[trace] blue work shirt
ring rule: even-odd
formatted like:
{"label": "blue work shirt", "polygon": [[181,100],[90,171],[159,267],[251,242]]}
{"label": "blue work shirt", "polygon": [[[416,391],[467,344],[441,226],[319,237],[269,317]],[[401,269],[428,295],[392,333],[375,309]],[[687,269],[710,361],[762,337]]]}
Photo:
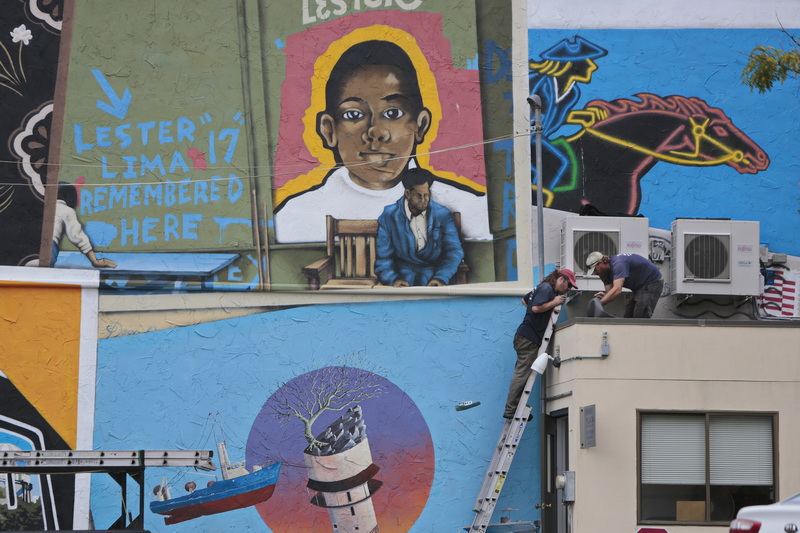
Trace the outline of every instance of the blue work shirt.
{"label": "blue work shirt", "polygon": [[657,281],[661,279],[661,273],[657,266],[648,259],[636,254],[620,254],[609,257],[611,272],[613,280],[625,278],[623,287],[633,291],[639,290],[646,285]]}
{"label": "blue work shirt", "polygon": [[543,335],[546,329],[552,313],[552,309],[539,313],[533,312],[532,307],[543,305],[551,301],[557,296],[554,287],[548,282],[543,282],[538,285],[534,291],[528,293],[523,299],[526,303],[526,313],[523,321],[517,329],[516,334],[529,339],[535,343],[541,345]]}

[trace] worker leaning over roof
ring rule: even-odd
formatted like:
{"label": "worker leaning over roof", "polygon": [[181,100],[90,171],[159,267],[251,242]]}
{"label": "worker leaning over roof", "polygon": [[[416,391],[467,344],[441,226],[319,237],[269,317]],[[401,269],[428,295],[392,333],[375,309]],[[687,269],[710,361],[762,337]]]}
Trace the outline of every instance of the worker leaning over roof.
{"label": "worker leaning over roof", "polygon": [[636,254],[624,254],[614,255],[609,257],[598,251],[589,253],[586,260],[587,275],[597,274],[605,286],[605,291],[597,292],[594,297],[600,298],[600,304],[604,305],[615,299],[622,293],[622,289],[626,288],[632,291],[632,296],[627,300],[624,318],[651,318],[664,286],[664,281],[660,271],[657,266],[646,258]]}

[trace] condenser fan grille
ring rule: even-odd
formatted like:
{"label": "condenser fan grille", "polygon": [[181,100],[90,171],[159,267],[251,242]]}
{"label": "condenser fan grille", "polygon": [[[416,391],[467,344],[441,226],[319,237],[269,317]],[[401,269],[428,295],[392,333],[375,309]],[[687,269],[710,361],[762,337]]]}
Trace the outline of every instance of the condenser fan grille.
{"label": "condenser fan grille", "polygon": [[685,251],[684,256],[685,278],[720,280],[730,280],[730,235],[723,235],[685,234]]}
{"label": "condenser fan grille", "polygon": [[585,261],[588,254],[594,251],[599,251],[608,256],[617,255],[619,248],[619,232],[613,231],[584,231],[576,230],[573,235],[574,241],[573,253],[574,263],[573,270],[577,275],[586,274],[586,270]]}

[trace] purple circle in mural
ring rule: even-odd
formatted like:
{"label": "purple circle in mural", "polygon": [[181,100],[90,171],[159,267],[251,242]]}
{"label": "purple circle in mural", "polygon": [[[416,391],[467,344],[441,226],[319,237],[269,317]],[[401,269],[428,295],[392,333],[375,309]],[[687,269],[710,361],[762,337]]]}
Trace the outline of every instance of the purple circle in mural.
{"label": "purple circle in mural", "polygon": [[[269,528],[275,533],[331,532],[333,522],[340,522],[355,513],[363,527],[374,519],[382,532],[407,532],[426,506],[434,474],[434,451],[429,429],[416,404],[400,389],[382,376],[357,367],[329,366],[303,374],[283,384],[263,405],[251,429],[247,443],[246,462],[248,470],[280,461],[281,470],[272,498],[255,506]],[[307,466],[307,459],[323,466],[334,464],[338,456],[342,461],[342,479],[323,479],[319,467]],[[334,442],[348,450],[326,457],[326,447],[318,444],[312,454],[309,442],[317,440]],[[338,497],[351,499],[356,504],[339,507],[333,504]],[[373,465],[351,466],[362,462],[365,455]]]}

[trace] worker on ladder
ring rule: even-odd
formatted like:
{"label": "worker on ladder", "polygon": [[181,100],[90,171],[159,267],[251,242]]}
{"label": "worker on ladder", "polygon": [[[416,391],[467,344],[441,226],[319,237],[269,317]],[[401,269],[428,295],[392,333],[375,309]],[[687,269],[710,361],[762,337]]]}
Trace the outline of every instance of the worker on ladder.
{"label": "worker on ladder", "polygon": [[574,271],[567,269],[560,269],[552,272],[532,291],[523,297],[522,302],[526,309],[525,317],[516,331],[513,344],[517,355],[517,359],[509,389],[503,417],[507,419],[512,419],[516,411],[525,386],[531,372],[531,367],[538,354],[543,335],[549,323],[553,309],[566,302],[566,293],[572,288],[577,288]]}

